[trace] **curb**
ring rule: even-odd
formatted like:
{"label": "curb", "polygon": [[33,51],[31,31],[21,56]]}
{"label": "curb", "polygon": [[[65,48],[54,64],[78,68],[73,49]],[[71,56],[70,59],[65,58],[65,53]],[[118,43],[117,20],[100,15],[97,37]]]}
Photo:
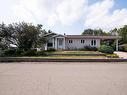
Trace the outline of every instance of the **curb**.
{"label": "curb", "polygon": [[46,59],[42,58],[17,58],[3,57],[5,58],[0,58],[0,62],[127,62],[127,59],[115,59],[117,58],[113,59],[48,59],[44,58]]}

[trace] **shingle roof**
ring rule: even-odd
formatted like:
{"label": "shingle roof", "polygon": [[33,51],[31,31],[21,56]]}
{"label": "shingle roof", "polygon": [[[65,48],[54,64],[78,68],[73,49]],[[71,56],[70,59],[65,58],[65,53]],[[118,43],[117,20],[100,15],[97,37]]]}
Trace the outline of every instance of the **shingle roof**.
{"label": "shingle roof", "polygon": [[95,36],[91,35],[93,36],[83,35],[66,35],[67,38],[75,38],[80,39],[78,38],[91,39],[119,39],[121,37],[119,36]]}

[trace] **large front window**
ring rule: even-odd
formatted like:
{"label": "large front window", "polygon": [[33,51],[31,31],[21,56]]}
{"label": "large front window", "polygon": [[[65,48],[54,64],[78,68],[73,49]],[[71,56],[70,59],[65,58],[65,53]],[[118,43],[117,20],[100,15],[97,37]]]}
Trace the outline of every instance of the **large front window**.
{"label": "large front window", "polygon": [[53,45],[53,43],[48,43],[47,45],[48,47],[52,47]]}
{"label": "large front window", "polygon": [[91,39],[91,44],[92,46],[96,46],[96,40],[94,38],[92,41]]}

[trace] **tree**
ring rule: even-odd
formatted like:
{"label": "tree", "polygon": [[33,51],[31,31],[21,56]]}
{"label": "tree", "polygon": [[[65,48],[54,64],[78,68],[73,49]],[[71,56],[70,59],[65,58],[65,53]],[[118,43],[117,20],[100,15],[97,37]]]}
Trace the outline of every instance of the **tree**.
{"label": "tree", "polygon": [[125,25],[125,26],[117,30],[117,31],[120,37],[121,35],[122,38],[121,40],[123,44],[127,44],[127,25]]}
{"label": "tree", "polygon": [[1,25],[0,23],[0,48],[4,49],[10,47],[11,42],[9,41],[13,32],[12,30],[11,32],[12,28],[10,25],[10,27],[6,26],[3,22]]}
{"label": "tree", "polygon": [[50,30],[48,30],[48,33],[52,33],[52,31]]}
{"label": "tree", "polygon": [[114,28],[114,29],[110,31],[111,35],[117,35],[117,28]]}
{"label": "tree", "polygon": [[88,29],[84,30],[85,31],[81,34],[84,35],[92,35],[93,34],[93,30],[91,29]]}
{"label": "tree", "polygon": [[88,29],[84,30],[85,31],[81,34],[84,35],[109,35],[109,34],[105,32],[101,29]]}
{"label": "tree", "polygon": [[27,23],[23,22],[21,23],[17,23],[9,24],[7,27],[5,24],[1,24],[0,27],[0,37],[2,38],[2,42],[6,42],[8,44],[6,44],[9,48],[10,44],[16,45],[18,49],[26,51],[33,48],[39,47],[44,44],[45,40],[42,35],[44,34],[42,29],[42,25],[38,24],[39,25],[35,26],[30,23]]}

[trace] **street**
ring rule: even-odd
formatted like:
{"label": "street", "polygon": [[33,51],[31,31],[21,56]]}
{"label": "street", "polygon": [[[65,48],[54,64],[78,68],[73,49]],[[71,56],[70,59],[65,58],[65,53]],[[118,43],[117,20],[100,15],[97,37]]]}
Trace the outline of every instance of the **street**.
{"label": "street", "polygon": [[37,62],[31,63],[25,63],[21,62],[23,63],[0,63],[0,95],[127,95],[127,64],[125,63],[62,63],[45,63],[47,62],[39,63],[35,63]]}

